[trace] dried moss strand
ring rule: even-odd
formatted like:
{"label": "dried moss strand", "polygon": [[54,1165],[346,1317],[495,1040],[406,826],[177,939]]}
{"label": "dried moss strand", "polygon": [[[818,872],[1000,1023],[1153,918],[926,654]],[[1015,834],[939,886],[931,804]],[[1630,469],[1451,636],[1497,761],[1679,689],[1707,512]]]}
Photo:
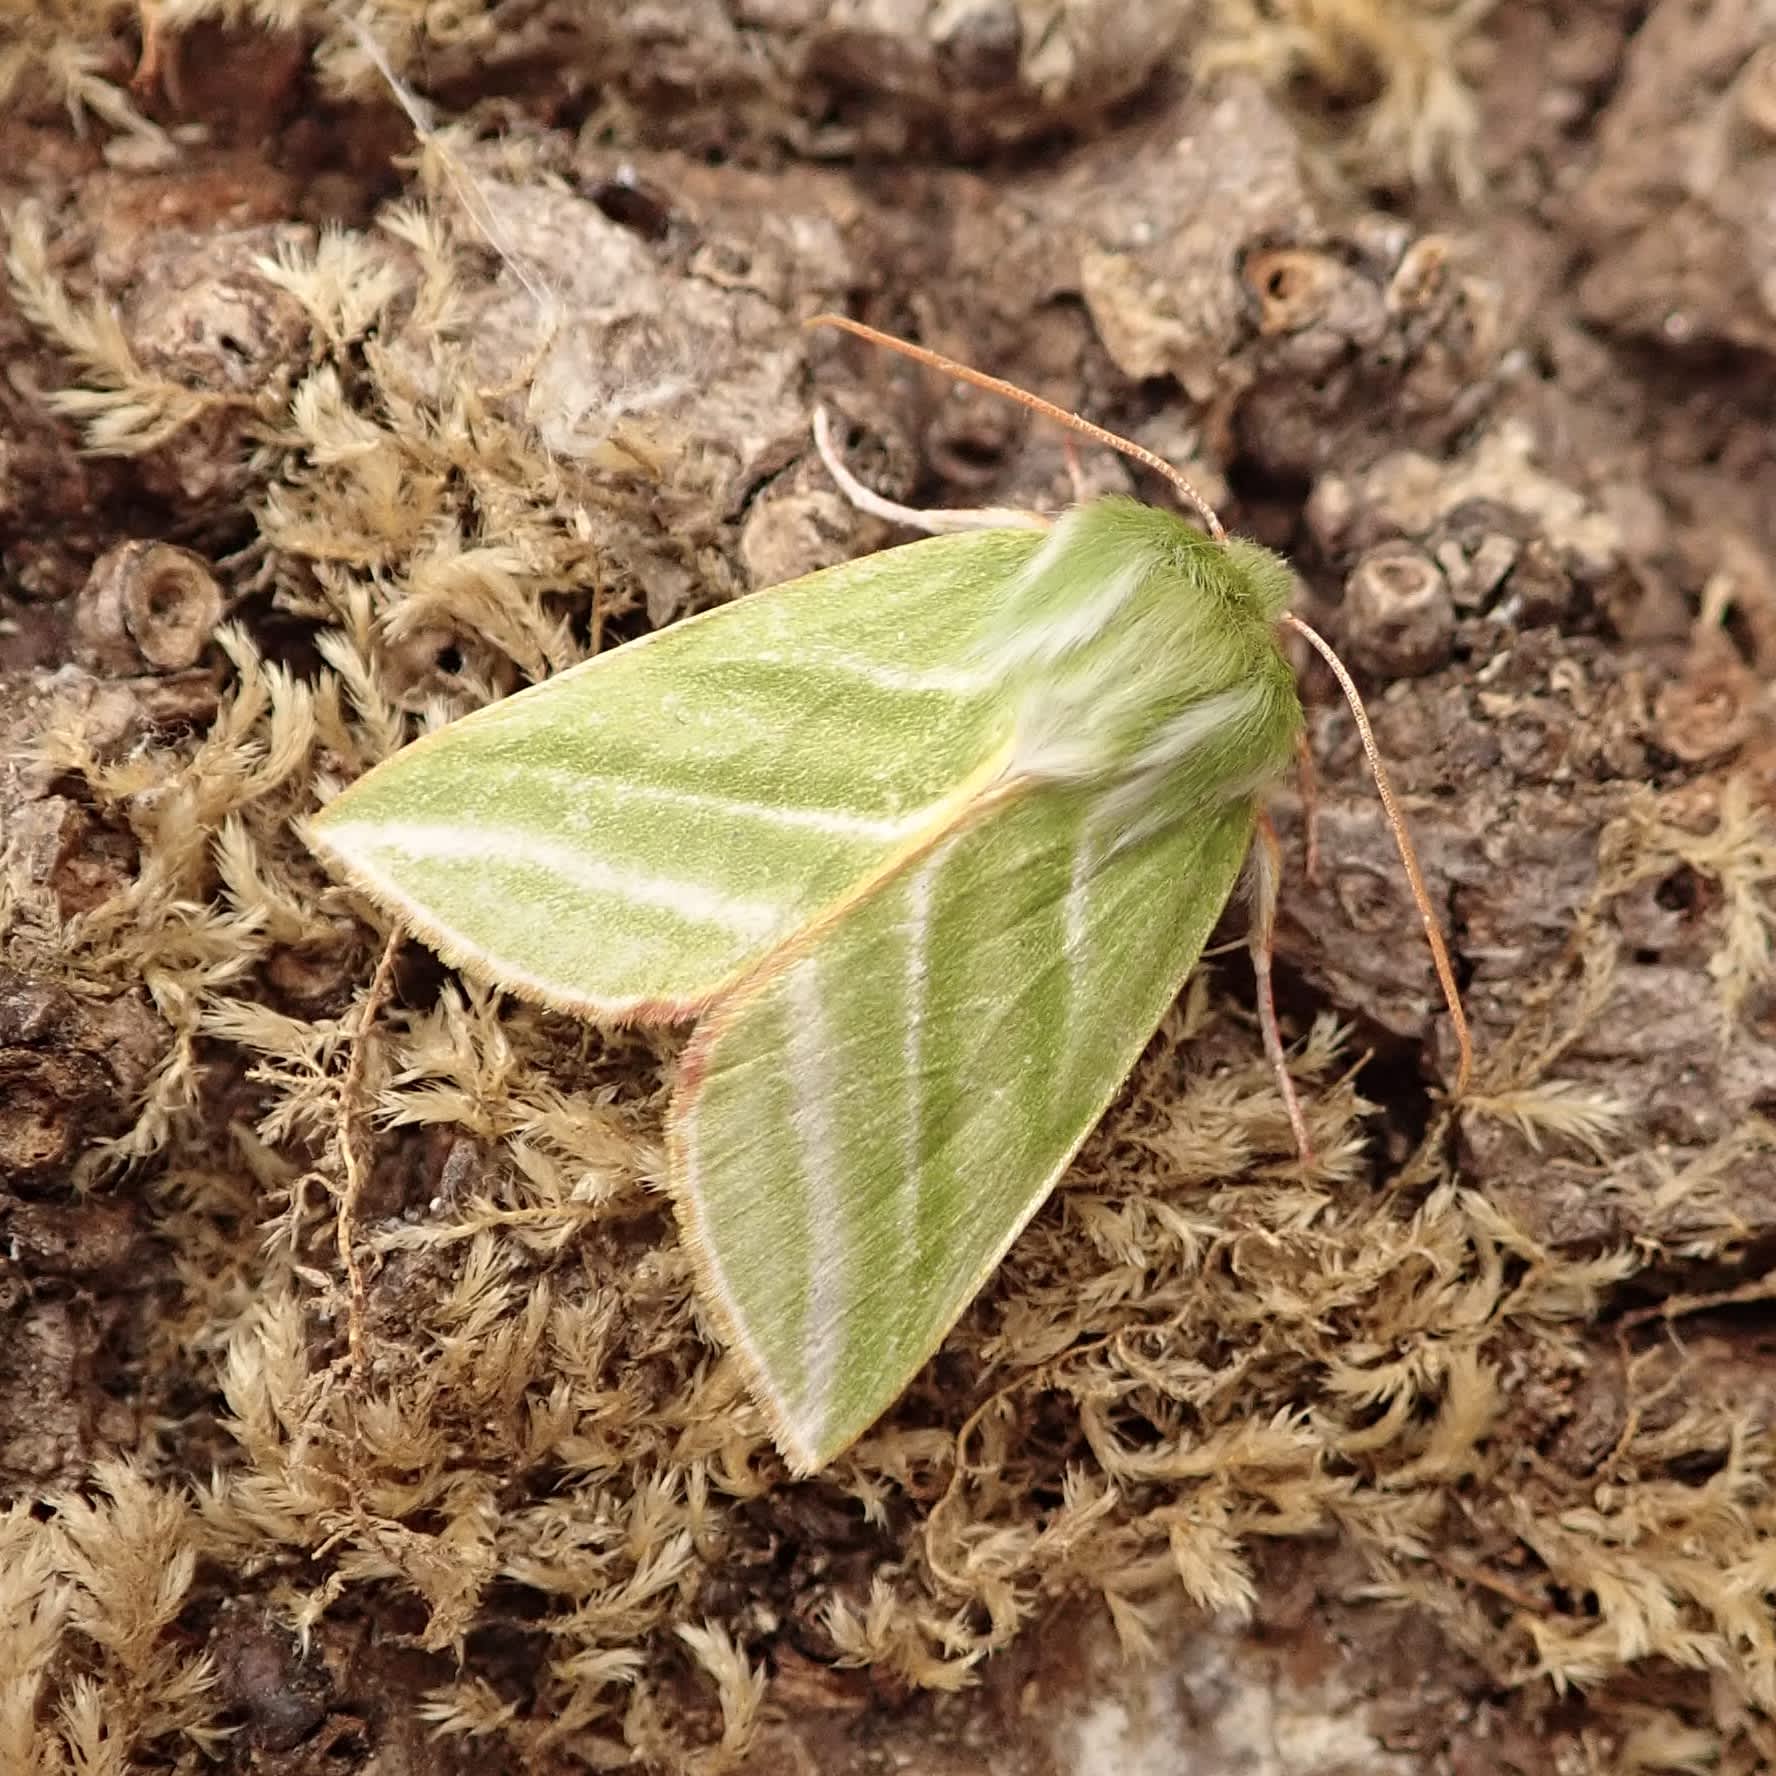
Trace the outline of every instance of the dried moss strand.
{"label": "dried moss strand", "polygon": [[1459,1060],[1453,1094],[1458,1099],[1466,1090],[1472,1067],[1472,1040],[1444,937],[1425,885],[1420,866],[1357,687],[1337,654],[1320,634],[1293,613],[1284,613],[1283,620],[1295,628],[1325,661],[1338,683],[1352,712],[1371,771],[1410,884],[1432,954],[1434,966],[1447,1003],[1459,1049]]}
{"label": "dried moss strand", "polygon": [[[500,215],[460,157],[448,149],[433,126],[424,100],[396,74],[388,57],[362,17],[352,16],[343,21],[362,53],[380,75],[426,149],[433,153],[470,219],[548,321],[551,339],[561,306],[554,292],[531,275],[514,249],[508,245]],[[532,362],[541,358],[541,347]]]}
{"label": "dried moss strand", "polygon": [[348,1348],[353,1379],[360,1386],[366,1381],[365,1346],[365,1306],[367,1297],[362,1269],[355,1252],[353,1238],[356,1213],[367,1171],[363,1155],[362,1085],[368,1059],[370,1030],[390,990],[395,959],[402,941],[400,930],[390,930],[358,1018],[341,1090],[339,1130],[344,1181],[336,1204],[336,1240],[349,1289]]}
{"label": "dried moss strand", "polygon": [[1203,520],[1215,540],[1225,540],[1225,530],[1213,509],[1183,473],[1148,449],[1007,381],[981,372],[936,352],[841,315],[826,312],[810,318],[806,326],[833,326],[988,392],[1007,398],[1046,418],[1146,466],[1166,479]]}

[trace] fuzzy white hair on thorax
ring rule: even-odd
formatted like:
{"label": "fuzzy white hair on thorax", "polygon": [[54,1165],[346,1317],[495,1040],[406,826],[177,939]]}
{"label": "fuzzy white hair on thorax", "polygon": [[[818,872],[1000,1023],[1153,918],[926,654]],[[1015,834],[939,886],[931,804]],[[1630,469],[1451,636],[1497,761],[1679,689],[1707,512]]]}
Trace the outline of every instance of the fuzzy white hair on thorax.
{"label": "fuzzy white hair on thorax", "polygon": [[1058,520],[1045,540],[1008,584],[1000,618],[980,643],[980,658],[988,669],[1008,674],[1035,666],[1054,666],[1101,635],[1161,562],[1158,550],[1145,549],[1131,554],[1081,596],[1073,596],[1067,583],[1079,570],[1068,558],[1078,552],[1078,535],[1087,509],[1075,508]]}
{"label": "fuzzy white hair on thorax", "polygon": [[[1166,824],[1169,812],[1164,792],[1168,781],[1194,751],[1219,736],[1252,720],[1259,712],[1264,693],[1259,687],[1246,684],[1202,698],[1171,718],[1134,757],[1125,776],[1104,798],[1101,812],[1105,824],[1117,833],[1111,849],[1120,849],[1152,835]],[[1217,786],[1217,801],[1231,801],[1251,792],[1248,785]]]}
{"label": "fuzzy white hair on thorax", "polygon": [[1168,772],[1215,734],[1246,721],[1256,713],[1263,694],[1258,686],[1247,683],[1198,699],[1160,725],[1150,740],[1138,751],[1130,763],[1130,776]]}

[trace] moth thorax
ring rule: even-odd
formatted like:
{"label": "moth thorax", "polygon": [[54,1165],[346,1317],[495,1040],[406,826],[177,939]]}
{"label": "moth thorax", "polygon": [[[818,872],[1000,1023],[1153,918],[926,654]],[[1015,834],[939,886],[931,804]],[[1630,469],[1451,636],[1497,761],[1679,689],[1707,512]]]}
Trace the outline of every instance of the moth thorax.
{"label": "moth thorax", "polygon": [[982,638],[979,659],[1011,687],[1016,710],[1012,769],[1023,777],[1062,782],[1160,782],[1182,772],[1208,794],[1221,774],[1245,783],[1271,770],[1279,747],[1285,758],[1300,719],[1291,673],[1277,647],[1273,627],[1288,590],[1287,568],[1256,545],[1214,543],[1172,515],[1113,497],[1075,509],[1057,524],[1009,586],[999,617]]}

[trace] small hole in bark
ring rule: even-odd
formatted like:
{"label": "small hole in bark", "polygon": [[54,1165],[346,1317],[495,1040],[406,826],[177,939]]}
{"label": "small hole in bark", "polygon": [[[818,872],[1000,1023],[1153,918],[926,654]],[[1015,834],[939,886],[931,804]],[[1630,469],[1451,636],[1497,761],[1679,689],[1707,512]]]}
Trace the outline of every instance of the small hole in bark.
{"label": "small hole in bark", "polygon": [[1595,1616],[1597,1612],[1597,1601],[1595,1593],[1591,1591],[1574,1592],[1570,1587],[1556,1583],[1548,1586],[1547,1595],[1550,1604],[1558,1614]]}
{"label": "small hole in bark", "polygon": [[370,1742],[367,1730],[353,1727],[341,1731],[340,1735],[325,1747],[323,1755],[327,1764],[356,1769],[367,1753]]}
{"label": "small hole in bark", "polygon": [[1365,109],[1381,98],[1386,88],[1387,71],[1375,55],[1365,50],[1360,50],[1339,68],[1325,73],[1302,73],[1289,82],[1290,97],[1302,108],[1316,112],[1331,125],[1354,120]]}
{"label": "small hole in bark", "polygon": [[1660,882],[1654,892],[1656,902],[1667,910],[1689,914],[1697,913],[1705,898],[1705,888],[1694,871],[1686,867],[1675,871]]}
{"label": "small hole in bark", "polygon": [[1003,452],[998,446],[965,436],[958,436],[949,442],[948,452],[951,457],[966,467],[988,469],[996,467],[1002,459]]}
{"label": "small hole in bark", "polygon": [[663,198],[635,183],[620,178],[601,182],[592,192],[592,201],[608,219],[648,240],[660,240],[667,234],[671,211]]}
{"label": "small hole in bark", "polygon": [[411,1009],[426,1009],[434,1005],[450,973],[447,967],[434,953],[415,943],[407,943],[399,950],[394,966],[394,1004]]}
{"label": "small hole in bark", "polygon": [[92,799],[90,787],[85,778],[75,771],[50,776],[44,784],[43,795],[63,799],[81,806],[92,806]]}

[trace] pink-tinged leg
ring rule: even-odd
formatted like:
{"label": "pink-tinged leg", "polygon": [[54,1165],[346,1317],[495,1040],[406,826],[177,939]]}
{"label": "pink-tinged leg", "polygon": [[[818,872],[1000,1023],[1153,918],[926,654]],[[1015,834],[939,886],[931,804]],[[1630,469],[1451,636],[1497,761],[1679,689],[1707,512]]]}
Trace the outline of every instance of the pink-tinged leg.
{"label": "pink-tinged leg", "polygon": [[1264,1049],[1275,1073],[1303,1165],[1310,1165],[1314,1158],[1310,1134],[1288,1068],[1275,1011],[1272,970],[1273,943],[1282,853],[1273,825],[1265,814],[1259,813],[1252,856],[1254,900],[1250,945],[1256,983],[1257,1006]]}

